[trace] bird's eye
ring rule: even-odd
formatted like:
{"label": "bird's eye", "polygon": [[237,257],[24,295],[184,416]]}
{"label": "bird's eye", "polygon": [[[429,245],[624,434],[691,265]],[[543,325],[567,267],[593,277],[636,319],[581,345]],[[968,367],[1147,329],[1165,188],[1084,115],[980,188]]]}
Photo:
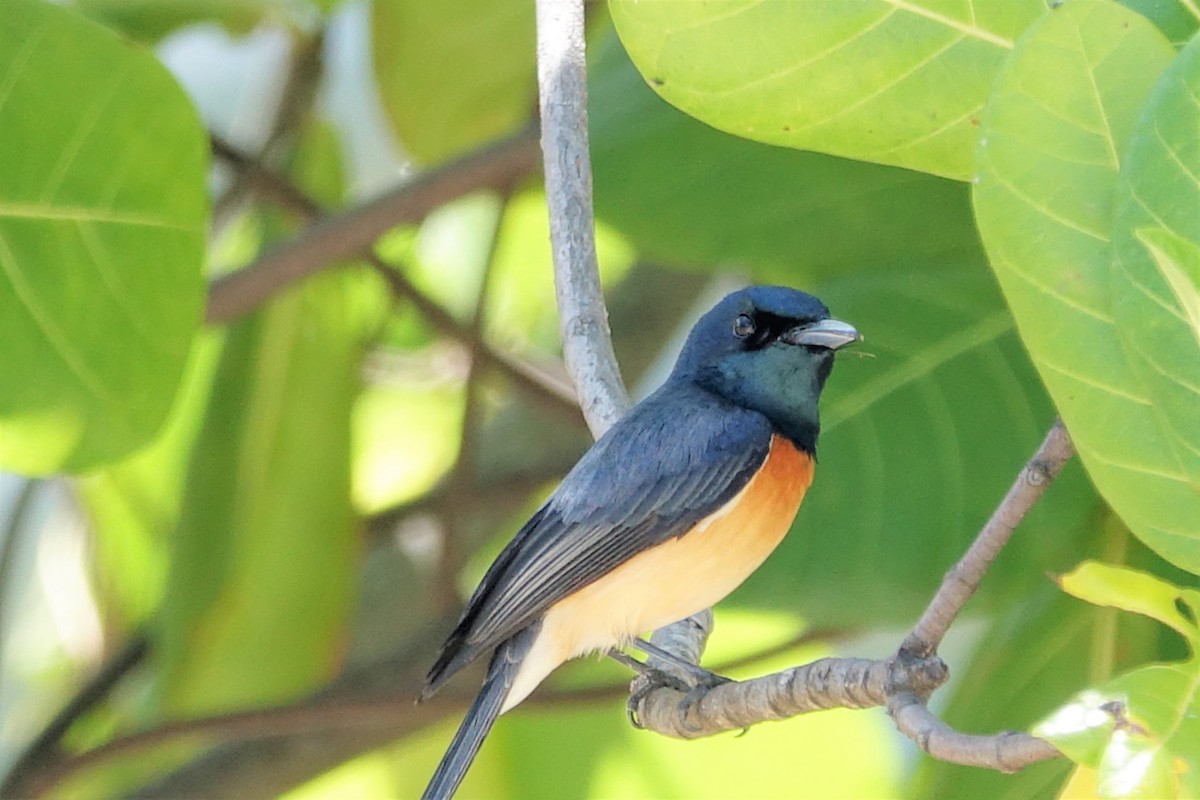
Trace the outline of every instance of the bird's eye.
{"label": "bird's eye", "polygon": [[756,328],[754,321],[748,314],[740,314],[735,321],[733,328],[734,334],[740,338],[745,338],[753,334]]}

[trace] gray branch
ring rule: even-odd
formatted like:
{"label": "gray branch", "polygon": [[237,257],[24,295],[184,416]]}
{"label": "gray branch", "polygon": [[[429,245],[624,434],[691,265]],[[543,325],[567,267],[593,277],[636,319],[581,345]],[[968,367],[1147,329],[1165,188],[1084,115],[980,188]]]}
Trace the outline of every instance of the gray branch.
{"label": "gray branch", "polygon": [[902,645],[900,649],[921,657],[936,651],[949,627],[979,586],[995,558],[1008,541],[1016,527],[1074,454],[1073,444],[1061,420],[1056,420],[1036,453],[1027,463],[1002,501],[961,560],[947,573],[940,588]]}
{"label": "gray branch", "polygon": [[608,318],[601,289],[594,237],[591,172],[588,145],[586,72],[584,38],[584,5],[582,0],[537,0],[537,62],[544,168],[561,335],[567,368],[577,389],[581,409],[594,436],[598,437],[627,410],[629,403],[612,347]]}
{"label": "gray branch", "polygon": [[[1075,452],[1062,422],[1057,421],[960,562],[948,574],[923,615],[894,656],[886,660],[827,659],[747,681],[697,687],[686,694],[666,686],[642,695],[635,710],[641,726],[672,738],[696,738],[829,708],[886,707],[898,729],[931,755],[944,761],[1010,772],[1061,754],[1051,743],[1023,733],[1008,732],[986,737],[957,732],[930,712],[925,701],[949,674],[936,652],[944,634],[980,584],[989,567],[1017,525]],[[697,655],[710,628],[686,620],[673,626],[669,636],[684,637],[684,649],[674,648],[673,653]]]}

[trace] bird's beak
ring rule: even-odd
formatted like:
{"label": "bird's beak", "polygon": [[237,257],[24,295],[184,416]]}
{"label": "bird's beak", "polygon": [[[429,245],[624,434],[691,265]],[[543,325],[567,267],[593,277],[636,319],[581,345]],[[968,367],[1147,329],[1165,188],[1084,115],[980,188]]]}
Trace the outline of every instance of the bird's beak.
{"label": "bird's beak", "polygon": [[855,328],[847,323],[834,319],[824,319],[788,330],[779,339],[788,344],[822,347],[835,350],[849,344],[859,341],[863,338]]}

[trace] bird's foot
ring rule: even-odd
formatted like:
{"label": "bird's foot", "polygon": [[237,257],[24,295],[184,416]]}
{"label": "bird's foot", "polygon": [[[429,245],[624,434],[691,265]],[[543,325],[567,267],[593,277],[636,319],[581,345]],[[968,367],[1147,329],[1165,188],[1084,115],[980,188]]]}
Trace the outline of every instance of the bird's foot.
{"label": "bird's foot", "polygon": [[686,673],[693,687],[711,688],[721,684],[732,682],[729,678],[710,671],[688,661],[675,654],[641,638],[636,638],[632,645],[648,655],[669,663],[678,671]]}
{"label": "bird's foot", "polygon": [[681,679],[669,673],[640,664],[643,668],[631,684],[631,690],[626,704],[627,718],[633,727],[640,730],[644,728],[639,716],[638,710],[641,703],[649,694],[661,688],[669,688],[687,694],[697,689],[695,685],[690,685]]}

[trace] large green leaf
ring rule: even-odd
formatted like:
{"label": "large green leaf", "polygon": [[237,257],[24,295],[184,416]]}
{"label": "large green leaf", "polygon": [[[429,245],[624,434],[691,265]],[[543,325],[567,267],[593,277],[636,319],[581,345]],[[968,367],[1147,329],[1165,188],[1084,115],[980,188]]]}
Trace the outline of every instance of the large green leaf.
{"label": "large green leaf", "polygon": [[0,466],[29,473],[87,469],[119,457],[146,443],[163,422],[179,382],[201,314],[203,291],[201,268],[208,212],[206,140],[192,105],[164,68],[148,53],[122,42],[116,35],[70,11],[36,0],[6,0],[0,19],[0,295],[0,341],[4,342],[3,368],[0,372]]}
{"label": "large green leaf", "polygon": [[970,178],[979,116],[994,74],[1019,35],[1046,7],[1041,0],[959,3],[882,0],[724,0],[712,2],[641,2],[637,0],[610,0],[611,13],[623,43],[643,75],[666,100],[714,127],[759,141],[904,167],[960,179]]}
{"label": "large green leaf", "polygon": [[[1115,326],[1146,398],[1161,424],[1163,449],[1173,451],[1178,468],[1190,481],[1194,491],[1200,487],[1200,256],[1200,89],[1200,37],[1194,38],[1160,78],[1137,125],[1122,160],[1113,226],[1112,291]],[[1200,550],[1200,519],[1189,531],[1192,541],[1175,542],[1174,547]]]}
{"label": "large green leaf", "polygon": [[180,523],[172,538],[170,577],[159,623],[168,707],[175,711],[196,711],[285,700],[304,692],[331,674],[340,653],[345,618],[351,605],[356,551],[350,491],[350,412],[359,386],[360,322],[356,317],[354,275],[321,275],[230,330],[216,378],[205,424],[194,451]]}
{"label": "large green leaf", "polygon": [[[864,625],[911,622],[994,508],[1053,420],[1053,411],[1016,337],[1012,321],[983,264],[970,262],[947,268],[852,276],[810,287],[838,316],[854,323],[866,336],[861,359],[851,349],[840,355],[822,400],[822,429],[816,478],[790,535],[733,599],[769,607],[793,608],[816,624]],[[993,603],[1026,590],[1050,569],[1062,571],[1075,562],[1085,518],[1096,503],[1079,470],[1068,470],[1021,528],[1021,547],[1014,547],[990,574],[984,593]]]}
{"label": "large green leaf", "polygon": [[985,115],[978,157],[979,180],[974,188],[974,206],[983,240],[1024,342],[1067,425],[1091,477],[1104,496],[1140,538],[1181,566],[1200,571],[1200,459],[1179,452],[1119,341],[1110,289],[1110,230],[1120,157],[1133,131],[1140,107],[1175,51],[1145,19],[1109,2],[1074,0],[1048,14],[1023,37],[999,77]]}
{"label": "large green leaf", "polygon": [[372,5],[372,41],[374,65],[384,107],[406,151],[420,162],[438,162],[513,130],[528,120],[536,100],[535,88],[534,5],[526,0],[493,0],[483,3],[473,0],[377,0]]}
{"label": "large green leaf", "polygon": [[871,267],[890,267],[898,261],[936,265],[979,250],[966,187],[945,179],[818,154],[767,146],[714,130],[669,106],[646,87],[612,34],[597,47],[591,70],[591,134],[597,215],[635,241],[645,257],[690,265],[743,264],[779,280],[800,270],[815,275],[841,274]]}

